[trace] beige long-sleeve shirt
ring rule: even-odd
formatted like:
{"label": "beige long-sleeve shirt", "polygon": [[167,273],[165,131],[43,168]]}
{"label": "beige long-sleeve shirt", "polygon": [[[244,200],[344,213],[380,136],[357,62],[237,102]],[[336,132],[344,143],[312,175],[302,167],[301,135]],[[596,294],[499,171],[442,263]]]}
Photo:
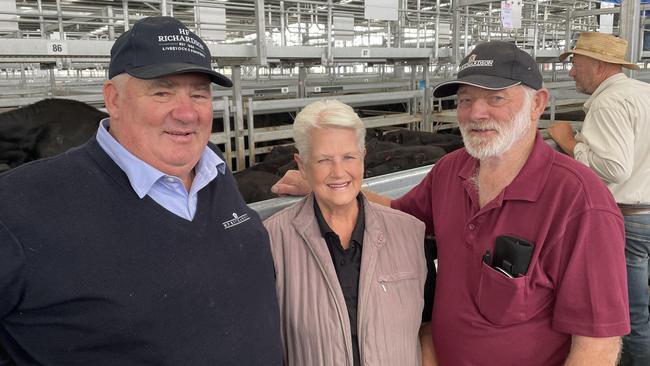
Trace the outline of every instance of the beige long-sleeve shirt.
{"label": "beige long-sleeve shirt", "polygon": [[574,150],[574,155],[577,160],[587,165],[599,175],[607,185],[618,203],[631,204],[650,204],[650,112],[650,84],[629,78],[621,72],[605,80],[590,97],[584,105],[586,116],[581,132],[576,135],[578,142]]}

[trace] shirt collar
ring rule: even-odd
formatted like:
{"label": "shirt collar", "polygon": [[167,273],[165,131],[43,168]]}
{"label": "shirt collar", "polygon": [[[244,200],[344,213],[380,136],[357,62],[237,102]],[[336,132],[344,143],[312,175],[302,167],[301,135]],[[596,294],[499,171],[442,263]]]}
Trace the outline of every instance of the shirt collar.
{"label": "shirt collar", "polygon": [[[359,193],[356,198],[358,205],[359,209],[355,225],[350,240],[355,242],[361,246],[363,242],[363,235],[365,228],[365,215],[363,199],[361,193]],[[320,208],[314,196],[314,211],[317,222],[320,229],[321,235],[324,237],[329,234],[337,235],[329,226],[323,216]]]}
{"label": "shirt collar", "polygon": [[629,78],[625,74],[621,72],[611,76],[602,82],[596,89],[589,97],[587,101],[584,103],[583,107],[585,111],[589,109],[594,101],[598,96],[601,93],[607,88],[613,84],[621,80]]}
{"label": "shirt collar", "polygon": [[[148,194],[154,184],[161,178],[167,175],[137,157],[126,149],[107,131],[110,124],[110,118],[105,118],[100,122],[97,134],[97,141],[102,148],[111,158],[126,174],[134,191],[141,198]],[[225,163],[216,153],[206,146],[195,168],[196,176],[211,176],[213,180],[220,173],[225,174]]]}
{"label": "shirt collar", "polygon": [[[539,131],[536,135],[533,148],[527,160],[518,174],[509,185],[505,187],[503,194],[503,200],[525,200],[535,202],[541,193],[546,183],[555,159],[555,152],[549,145],[545,143]],[[459,177],[465,181],[471,178],[478,168],[479,160],[470,156],[465,152],[468,158],[462,166],[459,172]]]}

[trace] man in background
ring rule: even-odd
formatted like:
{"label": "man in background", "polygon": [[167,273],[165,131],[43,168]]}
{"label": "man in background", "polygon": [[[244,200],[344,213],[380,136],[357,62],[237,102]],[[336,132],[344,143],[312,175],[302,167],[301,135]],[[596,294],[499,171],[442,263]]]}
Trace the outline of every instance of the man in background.
{"label": "man in background", "polygon": [[627,62],[624,58],[627,47],[626,41],[612,35],[593,32],[581,33],[574,49],[561,55],[559,60],[564,60],[571,55],[573,65],[569,73],[575,80],[577,91],[590,95],[584,106],[586,116],[580,132],[575,137],[569,122],[559,122],[549,128],[550,135],[566,153],[591,168],[607,185],[619,206],[625,220],[627,277],[630,308],[631,333],[624,337],[621,366],[650,366],[650,324],[648,282],[648,272],[650,256],[650,145],[647,141],[650,134],[650,84],[628,78],[622,71],[622,67],[638,70],[638,65]]}

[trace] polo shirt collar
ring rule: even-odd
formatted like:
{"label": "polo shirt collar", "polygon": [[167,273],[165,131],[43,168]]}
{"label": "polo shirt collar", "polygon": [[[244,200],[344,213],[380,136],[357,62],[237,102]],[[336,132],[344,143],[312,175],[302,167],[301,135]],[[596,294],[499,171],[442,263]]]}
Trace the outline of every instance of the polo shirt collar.
{"label": "polo shirt collar", "polygon": [[[541,193],[546,183],[555,158],[555,152],[549,145],[545,143],[540,133],[537,132],[531,153],[519,173],[508,186],[506,186],[502,195],[502,200],[523,200],[535,202]],[[465,181],[472,178],[479,166],[479,160],[468,155],[468,159],[464,163],[459,172],[459,177]]]}
{"label": "polo shirt collar", "polygon": [[[105,118],[100,123],[97,134],[97,141],[102,148],[111,158],[125,173],[132,187],[140,199],[148,194],[155,183],[161,178],[167,175],[135,156],[125,148],[107,131],[110,124],[110,118]],[[195,168],[195,172],[196,176],[205,175],[214,179],[220,173],[225,174],[225,163],[216,153],[206,146]]]}
{"label": "polo shirt collar", "polygon": [[[359,193],[356,198],[359,207],[356,222],[350,240],[355,242],[361,246],[363,242],[363,236],[365,228],[365,218],[364,205],[361,193]],[[313,204],[314,208],[314,213],[322,236],[324,237],[329,234],[337,235],[330,227],[327,223],[323,216],[320,208],[314,196]]]}

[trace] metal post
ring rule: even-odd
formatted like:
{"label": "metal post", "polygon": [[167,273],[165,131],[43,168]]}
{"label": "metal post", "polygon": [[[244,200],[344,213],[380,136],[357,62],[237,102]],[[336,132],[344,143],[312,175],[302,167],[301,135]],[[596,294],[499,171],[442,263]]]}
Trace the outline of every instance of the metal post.
{"label": "metal post", "polygon": [[50,95],[53,96],[55,95],[56,89],[56,84],[55,73],[56,65],[51,65],[51,68],[49,69],[50,81]]}
{"label": "metal post", "polygon": [[536,59],[538,44],[539,24],[538,20],[539,10],[539,4],[536,0],[535,2],[534,9],[534,22],[533,43],[532,56],[535,60]]}
{"label": "metal post", "polygon": [[429,64],[423,64],[423,78],[425,82],[424,94],[424,98],[422,112],[422,130],[425,131],[432,132],[432,125],[430,124],[430,120],[432,97],[432,88],[429,87]]}
{"label": "metal post", "polygon": [[399,10],[404,8],[404,0],[402,0],[398,2],[398,23],[395,31],[396,37],[396,47],[400,48],[403,46],[404,28],[404,13]]}
{"label": "metal post", "polygon": [[106,6],[106,11],[108,19],[108,30],[109,40],[114,40],[115,38],[115,31],[114,22],[113,15],[114,17],[113,11],[113,7],[111,6]]}
{"label": "metal post", "polygon": [[122,2],[124,27],[124,30],[125,32],[130,29],[129,28],[128,6],[128,0],[123,0]]}
{"label": "metal post", "polygon": [[281,42],[281,46],[286,46],[285,31],[285,15],[286,17],[284,6],[284,1],[280,1],[280,30]]}
{"label": "metal post", "polygon": [[391,32],[391,25],[390,27],[391,21],[387,21],[386,23],[387,23],[386,43],[386,47],[390,48],[391,46],[391,37],[392,39]]}
{"label": "metal post", "polygon": [[236,170],[239,171],[245,169],[245,147],[244,134],[243,111],[243,105],[241,89],[241,66],[237,65],[232,67],[233,97],[235,108],[235,129],[234,133],[235,137],[236,161]]}
{"label": "metal post", "polygon": [[[416,48],[420,48],[420,17],[421,5],[421,1],[419,0],[416,1],[417,14],[417,18],[416,37]],[[426,35],[426,30],[425,33]]]}
{"label": "metal post", "polygon": [[565,40],[564,52],[571,50],[572,31],[571,29],[572,19],[572,8],[568,8],[566,12],[566,23]]}
{"label": "metal post", "polygon": [[255,0],[255,10],[256,30],[257,34],[256,47],[257,51],[256,60],[257,65],[267,65],[266,38],[265,30],[264,5],[264,0]]}
{"label": "metal post", "polygon": [[307,69],[304,65],[300,65],[302,66],[299,66],[299,72],[298,89],[297,98],[305,98],[306,96],[306,85],[307,73]]}
{"label": "metal post", "polygon": [[161,14],[162,16],[166,16],[168,15],[167,10],[167,0],[161,0]]}
{"label": "metal post", "polygon": [[225,137],[226,135],[225,149],[224,153],[228,167],[233,171],[232,160],[232,146],[231,139],[232,135],[230,127],[230,102],[228,97],[225,96],[222,98],[224,103],[223,120],[223,126]]}
{"label": "metal post", "polygon": [[39,13],[39,22],[41,37],[43,39],[47,39],[46,34],[45,25],[43,19],[43,15],[42,2],[41,0],[37,0],[37,5]]}
{"label": "metal post", "polygon": [[[620,37],[628,41],[628,47],[626,53],[626,58],[632,63],[638,62],[640,51],[639,47],[641,30],[640,23],[640,0],[624,0],[621,2],[620,21]],[[635,77],[636,72],[632,70],[627,69],[629,77]]]}
{"label": "metal post", "polygon": [[255,147],[254,119],[253,101],[252,97],[247,97],[247,110],[248,108],[247,117],[248,136],[249,156],[249,166],[252,166],[256,164],[255,154],[256,156]]}
{"label": "metal post", "polygon": [[22,88],[26,87],[26,80],[25,65],[22,63],[20,63],[20,87]]}
{"label": "metal post", "polygon": [[367,44],[369,48],[371,44],[371,33],[370,20],[369,18],[366,22],[367,30]]}
{"label": "metal post", "polygon": [[468,50],[469,45],[468,41],[469,35],[469,6],[465,6],[465,12],[464,33],[464,50],[463,57],[467,55],[469,53]]}
{"label": "metal post", "polygon": [[201,28],[201,20],[200,13],[201,13],[199,0],[195,0],[194,3],[194,16],[195,32],[200,38],[202,35]]}
{"label": "metal post", "polygon": [[488,42],[491,41],[491,33],[490,29],[491,23],[492,13],[493,7],[492,3],[489,3],[488,9],[488,13],[486,21],[487,36],[487,40]]}
{"label": "metal post", "polygon": [[[417,88],[417,65],[411,65],[410,82],[410,89],[412,90],[416,90]],[[412,116],[413,115],[418,112],[417,111],[417,99],[418,98],[414,97],[410,99],[409,104],[410,104],[409,108],[409,112]],[[408,127],[411,128],[411,126]]]}
{"label": "metal post", "polygon": [[453,10],[452,35],[452,63],[457,65],[461,59],[459,56],[460,40],[460,27],[461,19],[460,10],[457,6]]}
{"label": "metal post", "polygon": [[327,3],[328,8],[327,25],[327,65],[333,65],[333,59],[332,44],[333,40],[332,33],[332,16],[333,18],[332,9],[333,5],[332,0],[328,0]]}
{"label": "metal post", "polygon": [[435,24],[435,28],[434,49],[434,60],[437,64],[439,57],[439,33],[440,11],[440,0],[436,0],[436,7]]}
{"label": "metal post", "polygon": [[56,0],[57,15],[58,21],[59,36],[61,40],[66,40],[65,36],[62,18],[62,12],[61,7],[60,0]]}

